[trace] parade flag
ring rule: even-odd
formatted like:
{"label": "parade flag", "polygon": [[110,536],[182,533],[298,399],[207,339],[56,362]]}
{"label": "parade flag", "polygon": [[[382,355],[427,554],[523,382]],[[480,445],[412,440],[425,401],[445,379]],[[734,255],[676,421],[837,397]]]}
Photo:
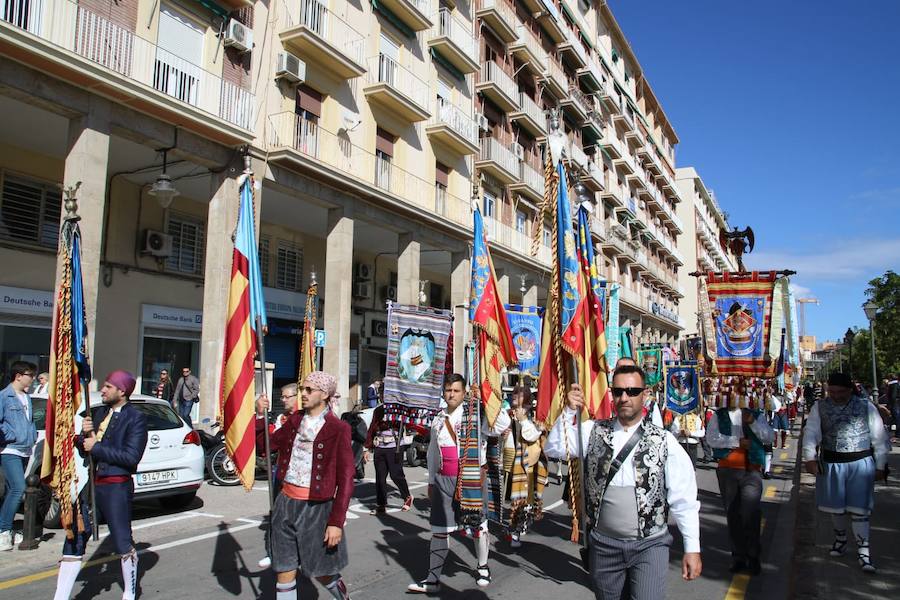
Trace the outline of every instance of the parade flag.
{"label": "parade flag", "polygon": [[770,377],[774,375],[775,363],[767,352],[770,333],[774,286],[776,282],[776,272],[755,272],[749,273],[708,273],[706,280],[714,339],[710,343],[714,350],[710,372],[714,375],[740,375],[756,377]]}
{"label": "parade flag", "polygon": [[682,363],[665,363],[665,388],[666,406],[673,412],[679,415],[683,415],[697,410],[700,406],[700,394],[699,371],[696,363],[687,361]]}
{"label": "parade flag", "polygon": [[[82,395],[87,393],[87,384],[92,379],[87,349],[87,331],[81,266],[80,231],[77,218],[65,218],[60,237],[59,254],[62,264],[62,269],[55,300],[50,353],[49,383],[45,422],[45,435],[40,478],[50,486],[59,501],[61,522],[68,538],[72,540],[73,505],[81,488],[88,483],[87,477],[76,477],[76,461],[81,460],[74,452],[75,420],[82,403]],[[84,531],[84,524],[79,522],[78,531]]]}
{"label": "parade flag", "polygon": [[620,285],[611,281],[608,285],[608,294],[606,318],[607,360],[608,367],[614,367],[620,356],[620,337],[619,314],[620,305],[619,300]]}
{"label": "parade flag", "polygon": [[478,351],[480,366],[480,381],[481,399],[489,425],[493,426],[502,404],[501,379],[501,371],[508,366],[517,363],[518,359],[504,306],[498,295],[496,277],[484,231],[484,225],[480,211],[477,206],[474,212],[474,239],[473,244],[470,319],[478,335]]}
{"label": "parade flag", "polygon": [[308,289],[305,310],[303,332],[301,343],[301,354],[300,367],[298,377],[298,381],[301,385],[308,374],[316,370],[315,359],[315,334],[317,318],[317,282],[312,282]]}
{"label": "parade flag", "polygon": [[657,345],[638,347],[636,363],[645,371],[645,383],[647,387],[651,387],[655,386],[662,380],[663,374],[663,351],[661,346]]}
{"label": "parade flag", "polygon": [[541,351],[541,327],[543,308],[532,306],[524,306],[512,304],[506,304],[505,309],[518,361],[517,366],[520,375],[538,377]]}
{"label": "parade flag", "polygon": [[[263,335],[267,323],[262,293],[262,285],[255,232],[255,221],[252,180],[248,175],[241,185],[238,220],[234,236],[233,261],[227,308],[220,410],[227,452],[234,462],[241,481],[246,489],[250,490],[254,483],[256,462],[255,441],[255,361],[258,337]],[[257,331],[257,316],[261,322],[264,331]]]}

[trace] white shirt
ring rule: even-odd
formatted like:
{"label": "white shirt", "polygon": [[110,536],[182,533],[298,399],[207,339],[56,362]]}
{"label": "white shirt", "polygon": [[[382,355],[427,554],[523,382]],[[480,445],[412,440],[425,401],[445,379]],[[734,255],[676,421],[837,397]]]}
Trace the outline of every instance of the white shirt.
{"label": "white shirt", "polygon": [[304,415],[300,423],[294,440],[288,468],[284,481],[292,485],[309,488],[311,479],[313,459],[313,442],[324,425],[326,411],[321,412],[318,416]]}
{"label": "white shirt", "polygon": [[[456,433],[457,441],[461,435],[461,426],[464,408],[462,403],[452,412],[448,413],[446,409],[441,411],[434,419],[432,423],[430,442],[427,454],[427,459],[429,478],[429,483],[434,483],[441,469],[442,463],[441,447],[449,447],[456,446],[459,454],[459,447],[445,426],[445,418],[449,418],[450,423]],[[481,432],[480,465],[486,464],[487,437],[497,437],[511,425],[511,419],[508,412],[501,410],[498,414],[493,428],[488,427],[486,418],[482,411]]]}
{"label": "white shirt", "polygon": [[[729,416],[732,426],[732,435],[728,436],[721,433],[718,424],[718,416],[715,412],[707,424],[706,438],[707,442],[711,448],[727,449],[738,448],[743,435],[742,409],[737,408],[729,410]],[[773,443],[775,438],[774,430],[769,425],[764,418],[758,417],[749,427],[763,445],[769,445]]]}
{"label": "white shirt", "polygon": [[[540,439],[542,433],[534,424],[530,419],[527,418],[518,422],[521,438],[527,443],[532,443]],[[510,449],[515,449],[515,440],[511,431],[510,434],[506,436],[504,447]]]}
{"label": "white shirt", "polygon": [[[670,432],[665,432],[668,455],[665,465],[666,498],[670,511],[683,538],[685,552],[700,552],[700,536],[699,515],[700,503],[697,497],[697,487],[694,469],[689,456]],[[544,451],[549,458],[566,459],[566,440],[568,440],[569,457],[579,458],[574,421],[577,414],[567,407],[551,429]],[[632,450],[610,482],[611,486],[631,487],[636,485],[636,474],[633,458],[635,450]],[[636,426],[625,428],[616,420],[613,426],[612,440],[614,457],[623,448],[634,432]],[[582,441],[586,452],[595,421],[589,420],[582,424]]]}
{"label": "white shirt", "polygon": [[[891,450],[891,445],[885,430],[883,422],[876,406],[870,402],[867,402],[868,414],[868,423],[870,438],[877,470],[884,470],[888,456]],[[802,451],[802,460],[806,462],[816,460],[816,449],[822,439],[821,419],[819,413],[819,404],[815,403],[812,408],[807,418],[806,426],[804,431]]]}
{"label": "white shirt", "polygon": [[693,420],[692,417],[695,418],[699,425],[698,429],[692,430],[685,430],[685,439],[688,444],[695,444],[699,443],[699,439],[705,437],[705,429],[703,426],[703,419],[698,415],[676,415],[672,423],[671,432],[677,439],[682,432],[681,423],[683,421]]}

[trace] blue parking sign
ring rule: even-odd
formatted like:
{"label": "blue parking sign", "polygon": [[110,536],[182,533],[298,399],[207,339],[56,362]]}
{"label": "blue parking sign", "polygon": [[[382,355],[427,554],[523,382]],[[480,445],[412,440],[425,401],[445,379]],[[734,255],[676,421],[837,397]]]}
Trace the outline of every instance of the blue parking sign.
{"label": "blue parking sign", "polygon": [[326,334],[325,330],[317,329],[315,332],[315,346],[320,348],[324,348],[326,344]]}

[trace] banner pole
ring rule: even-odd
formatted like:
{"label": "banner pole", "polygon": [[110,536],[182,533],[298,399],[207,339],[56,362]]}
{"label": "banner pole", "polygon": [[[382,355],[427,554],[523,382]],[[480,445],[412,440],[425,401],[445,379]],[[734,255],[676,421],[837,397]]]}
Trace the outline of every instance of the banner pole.
{"label": "banner pole", "polygon": [[[270,514],[274,506],[274,482],[272,478],[271,452],[269,434],[269,427],[270,423],[269,414],[269,410],[264,411],[265,445],[265,454],[269,508]],[[265,356],[265,350],[262,319],[261,315],[257,315],[256,320],[258,355],[261,367],[261,380],[262,392],[268,399],[267,378]],[[271,533],[271,518],[267,522]]]}

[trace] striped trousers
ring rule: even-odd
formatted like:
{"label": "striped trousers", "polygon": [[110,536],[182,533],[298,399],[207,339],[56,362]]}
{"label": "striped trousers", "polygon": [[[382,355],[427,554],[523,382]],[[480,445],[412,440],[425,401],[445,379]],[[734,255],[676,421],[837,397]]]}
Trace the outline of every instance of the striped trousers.
{"label": "striped trousers", "polygon": [[592,531],[590,541],[590,568],[596,600],[622,600],[626,580],[629,587],[629,594],[624,597],[633,600],[663,600],[665,595],[670,546],[674,540],[667,529],[663,534],[641,540],[619,540]]}

